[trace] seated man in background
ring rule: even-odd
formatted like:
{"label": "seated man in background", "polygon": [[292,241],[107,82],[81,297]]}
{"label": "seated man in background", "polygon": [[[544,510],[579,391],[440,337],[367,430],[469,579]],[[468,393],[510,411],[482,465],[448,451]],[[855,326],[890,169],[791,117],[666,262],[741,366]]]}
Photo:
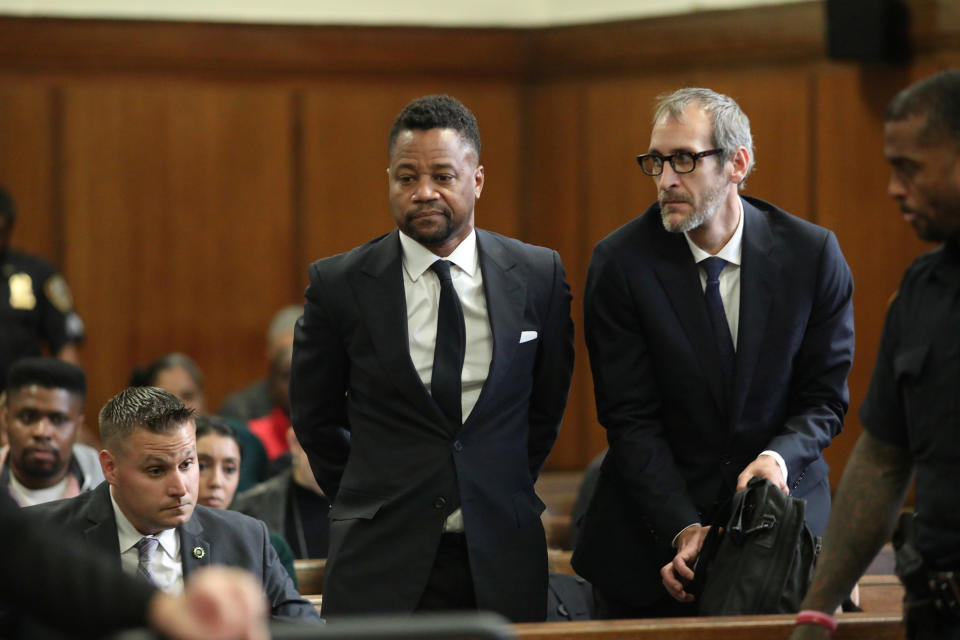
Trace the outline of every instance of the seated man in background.
{"label": "seated man in background", "polygon": [[330,504],[315,478],[306,455],[299,443],[292,427],[288,427],[286,435],[292,457],[291,467],[280,474],[236,496],[231,508],[264,521],[270,530],[282,533],[298,559],[327,557],[330,524],[328,516]]}
{"label": "seated man in background", "polygon": [[[275,404],[269,376],[260,379],[248,386],[227,396],[218,413],[224,417],[247,421],[269,415],[274,408]],[[268,329],[266,339],[265,360],[269,372],[281,349],[292,346],[294,328],[297,320],[303,311],[302,305],[290,305],[279,310],[272,319]]]}
{"label": "seated man in background", "polygon": [[7,370],[7,405],[0,410],[0,424],[7,435],[8,445],[0,449],[0,487],[6,487],[16,502],[23,507],[74,496],[94,488],[104,480],[95,449],[75,442],[84,422],[83,412],[86,390],[86,376],[79,367],[55,358],[45,357],[32,357],[18,360]]}
{"label": "seated man in background", "polygon": [[258,418],[251,419],[248,423],[249,430],[259,438],[265,449],[271,464],[267,475],[272,475],[288,467],[290,448],[288,443],[287,432],[290,426],[290,404],[289,387],[293,348],[291,344],[278,350],[271,365],[268,379],[272,408],[268,414]]}
{"label": "seated man in background", "polygon": [[[145,367],[135,369],[130,376],[130,386],[154,386],[165,390],[176,396],[197,415],[207,415],[203,374],[194,360],[185,354],[175,352],[161,356]],[[239,471],[238,490],[244,490],[255,485],[266,477],[267,457],[266,452],[258,437],[250,432],[243,421],[232,421],[231,426],[235,431],[238,442],[242,445],[245,455]]]}
{"label": "seated man in background", "polygon": [[172,394],[154,387],[131,387],[117,394],[104,406],[99,415],[100,433],[104,448],[99,454],[106,481],[93,491],[74,498],[31,507],[26,511],[34,520],[112,554],[127,572],[139,575],[168,593],[179,594],[191,573],[208,565],[227,565],[249,570],[263,585],[273,619],[318,623],[320,619],[312,605],[300,596],[269,542],[267,528],[263,523],[234,512],[218,510],[196,505],[199,481],[193,412]]}

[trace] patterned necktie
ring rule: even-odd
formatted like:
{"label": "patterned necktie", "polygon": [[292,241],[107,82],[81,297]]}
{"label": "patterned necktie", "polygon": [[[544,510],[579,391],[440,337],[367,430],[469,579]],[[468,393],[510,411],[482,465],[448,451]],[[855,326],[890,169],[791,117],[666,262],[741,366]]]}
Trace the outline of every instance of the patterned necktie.
{"label": "patterned necktie", "polygon": [[431,394],[449,420],[458,425],[462,423],[461,404],[461,376],[465,352],[465,328],[463,312],[457,293],[452,282],[449,262],[445,260],[437,260],[429,267],[438,275],[440,286],[436,343],[431,380]]}
{"label": "patterned necktie", "polygon": [[138,558],[137,575],[151,584],[156,585],[156,581],[150,566],[154,553],[159,545],[159,540],[151,536],[145,536],[136,543],[135,547],[138,551]]}
{"label": "patterned necktie", "polygon": [[704,267],[707,277],[706,287],[704,293],[708,314],[722,365],[726,393],[728,400],[732,395],[732,390],[735,372],[735,354],[731,334],[724,309],[719,287],[719,276],[727,262],[721,258],[715,257],[710,257],[703,260],[698,264]]}

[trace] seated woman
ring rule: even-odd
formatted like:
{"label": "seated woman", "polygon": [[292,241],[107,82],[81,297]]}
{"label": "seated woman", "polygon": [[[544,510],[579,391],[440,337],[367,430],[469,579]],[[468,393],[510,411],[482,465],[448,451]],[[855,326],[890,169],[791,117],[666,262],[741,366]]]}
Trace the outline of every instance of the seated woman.
{"label": "seated woman", "polygon": [[[204,506],[220,509],[228,509],[237,490],[239,479],[239,473],[243,452],[234,430],[224,419],[216,416],[201,416],[196,419],[196,446],[200,477],[197,503]],[[297,580],[293,565],[294,556],[292,551],[283,537],[270,530],[270,540],[280,559],[296,586]]]}

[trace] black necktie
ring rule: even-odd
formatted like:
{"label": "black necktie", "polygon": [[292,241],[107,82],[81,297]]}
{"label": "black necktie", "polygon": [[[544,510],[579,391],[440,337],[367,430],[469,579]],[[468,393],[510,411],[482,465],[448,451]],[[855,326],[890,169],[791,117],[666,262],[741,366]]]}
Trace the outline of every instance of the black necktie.
{"label": "black necktie", "polygon": [[436,343],[431,380],[431,393],[445,415],[458,426],[462,422],[461,407],[461,375],[465,351],[465,326],[462,308],[451,278],[449,261],[437,260],[429,267],[438,275],[440,286]]}
{"label": "black necktie", "polygon": [[719,276],[727,262],[721,258],[715,257],[710,257],[703,260],[698,264],[704,267],[707,275],[706,287],[704,292],[708,314],[722,365],[726,392],[728,399],[731,395],[735,372],[735,353],[731,335],[719,289]]}

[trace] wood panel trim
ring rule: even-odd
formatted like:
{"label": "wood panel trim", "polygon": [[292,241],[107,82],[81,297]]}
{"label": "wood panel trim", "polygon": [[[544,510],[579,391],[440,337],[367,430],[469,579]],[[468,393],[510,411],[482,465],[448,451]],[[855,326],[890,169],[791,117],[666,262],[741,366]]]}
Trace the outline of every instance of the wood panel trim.
{"label": "wood panel trim", "polygon": [[464,29],[275,25],[111,20],[93,20],[4,17],[0,19],[0,69],[40,72],[90,72],[187,73],[223,77],[229,73],[250,77],[267,76],[271,79],[288,74],[345,73],[406,74],[459,74],[504,77],[526,74],[529,45],[526,31],[505,29]]}
{"label": "wood panel trim", "polygon": [[[582,74],[660,73],[665,69],[763,63],[777,64],[825,58],[825,20],[822,0],[780,5],[696,13],[598,24],[547,28],[438,28],[239,24],[226,23],[0,17],[0,69],[21,72],[102,72],[175,73],[253,77],[316,74],[447,74],[535,80]],[[960,45],[960,8],[948,0],[909,0],[911,39],[917,54]]]}

